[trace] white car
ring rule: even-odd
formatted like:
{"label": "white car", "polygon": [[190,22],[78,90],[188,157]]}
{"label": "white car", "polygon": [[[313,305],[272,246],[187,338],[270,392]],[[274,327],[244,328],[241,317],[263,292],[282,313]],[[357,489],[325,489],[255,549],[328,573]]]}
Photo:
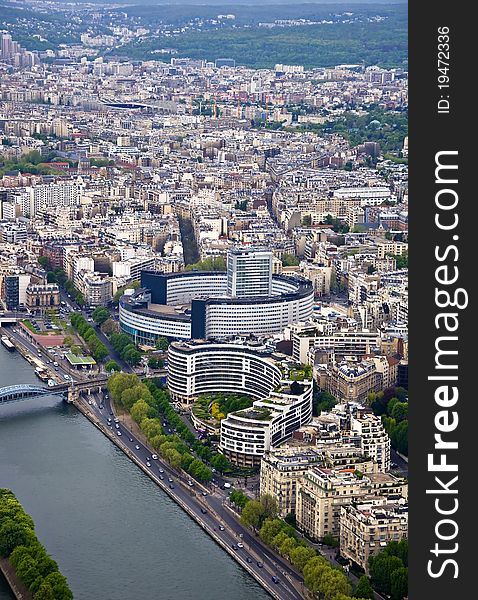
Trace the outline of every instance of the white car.
{"label": "white car", "polygon": [[149,467],[151,467],[151,463],[148,461],[147,460],[146,465]]}
{"label": "white car", "polygon": [[155,454],[152,454],[152,458],[153,460],[157,460],[158,458],[159,457]]}
{"label": "white car", "polygon": [[237,545],[238,548],[243,548],[244,546],[243,544],[239,542]]}

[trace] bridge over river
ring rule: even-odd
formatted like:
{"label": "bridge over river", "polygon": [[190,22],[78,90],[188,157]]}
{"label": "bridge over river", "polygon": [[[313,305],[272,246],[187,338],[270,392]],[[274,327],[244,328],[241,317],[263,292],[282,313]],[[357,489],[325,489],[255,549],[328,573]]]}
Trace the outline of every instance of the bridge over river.
{"label": "bridge over river", "polygon": [[89,394],[92,391],[96,390],[100,391],[106,388],[107,378],[105,377],[79,382],[54,384],[53,386],[45,386],[30,384],[20,384],[8,386],[0,388],[0,405],[22,401],[31,398],[35,398],[45,396],[57,395],[62,396],[65,401],[72,402],[81,394],[85,393]]}

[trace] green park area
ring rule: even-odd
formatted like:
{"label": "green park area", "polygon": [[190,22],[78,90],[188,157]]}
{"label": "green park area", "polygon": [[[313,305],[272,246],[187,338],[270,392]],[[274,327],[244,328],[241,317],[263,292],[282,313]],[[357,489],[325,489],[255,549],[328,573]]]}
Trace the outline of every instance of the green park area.
{"label": "green park area", "polygon": [[251,407],[254,401],[252,397],[245,395],[218,393],[201,395],[195,402],[192,409],[193,415],[205,423],[215,428],[219,428],[221,420],[225,418],[229,413],[244,409]]}

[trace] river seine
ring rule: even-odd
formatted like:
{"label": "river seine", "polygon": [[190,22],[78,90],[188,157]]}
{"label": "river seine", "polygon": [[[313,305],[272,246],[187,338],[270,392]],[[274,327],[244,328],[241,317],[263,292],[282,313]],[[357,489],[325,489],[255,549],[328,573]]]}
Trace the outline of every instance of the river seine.
{"label": "river seine", "polygon": [[[55,397],[32,399],[0,407],[0,487],[11,488],[35,522],[38,537],[59,565],[62,572],[68,579],[76,600],[242,600],[250,598],[265,600],[270,596],[198,527],[167,495],[159,489],[79,412]],[[0,387],[20,383],[38,383],[32,368],[17,352],[10,353],[0,345]],[[0,600],[11,600],[12,596],[5,581],[0,578]]]}

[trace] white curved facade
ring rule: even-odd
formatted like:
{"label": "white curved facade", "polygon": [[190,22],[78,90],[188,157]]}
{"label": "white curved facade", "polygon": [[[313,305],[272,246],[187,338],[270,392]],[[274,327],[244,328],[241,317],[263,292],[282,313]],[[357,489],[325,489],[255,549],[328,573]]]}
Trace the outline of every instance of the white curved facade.
{"label": "white curved facade", "polygon": [[168,386],[172,399],[187,404],[200,395],[217,392],[243,393],[256,398],[267,398],[272,390],[280,384],[281,378],[281,370],[267,355],[256,352],[246,346],[229,344],[217,344],[183,343],[176,342],[171,344],[168,350]]}
{"label": "white curved facade", "polygon": [[309,318],[312,313],[314,301],[313,292],[309,296],[288,298],[281,301],[259,300],[253,303],[221,302],[210,302],[207,307],[205,330],[205,338],[211,339],[234,335],[240,335],[253,334],[257,336],[277,333],[282,331],[291,324]]}
{"label": "white curved facade", "polygon": [[308,380],[297,383],[283,379],[283,371],[291,366],[274,360],[270,355],[247,345],[199,342],[173,342],[168,348],[168,388],[173,401],[189,404],[200,395],[214,393],[244,393],[257,399],[250,408],[231,413],[221,421],[220,434],[220,450],[234,463],[241,466],[257,466],[264,452],[288,439],[294,431],[312,419],[313,382]]}
{"label": "white curved facade", "polygon": [[220,272],[185,272],[170,274],[142,271],[142,288],[130,296],[123,296],[120,302],[120,328],[140,343],[154,343],[157,338],[163,336],[173,339],[222,339],[234,336],[252,334],[258,336],[282,332],[288,325],[309,319],[313,314],[314,296],[312,284],[306,279],[277,276],[272,277],[272,292],[270,296],[245,297],[227,297],[227,274]]}
{"label": "white curved facade", "polygon": [[[313,387],[311,381],[303,381],[302,386],[302,392],[296,395],[287,391],[280,393],[272,393],[268,399],[254,401],[252,408],[231,413],[221,421],[220,442],[220,449],[231,462],[237,465],[245,467],[254,467],[259,466],[261,458],[265,452],[287,440],[293,432],[309,422],[312,417],[312,399]],[[282,383],[287,386],[287,381]]]}
{"label": "white curved facade", "polygon": [[226,296],[227,292],[227,277],[225,273],[221,272],[212,272],[208,273],[208,277],[204,277],[204,273],[198,274],[191,272],[186,272],[183,277],[178,276],[167,279],[166,300],[166,304],[173,305],[188,304],[194,299]]}
{"label": "white curved facade", "polygon": [[152,311],[134,309],[120,302],[119,309],[119,317],[121,330],[129,335],[134,339],[135,343],[153,345],[158,337],[163,337],[186,340],[191,338],[191,322],[190,318],[182,318],[182,315],[166,314],[156,313]]}

